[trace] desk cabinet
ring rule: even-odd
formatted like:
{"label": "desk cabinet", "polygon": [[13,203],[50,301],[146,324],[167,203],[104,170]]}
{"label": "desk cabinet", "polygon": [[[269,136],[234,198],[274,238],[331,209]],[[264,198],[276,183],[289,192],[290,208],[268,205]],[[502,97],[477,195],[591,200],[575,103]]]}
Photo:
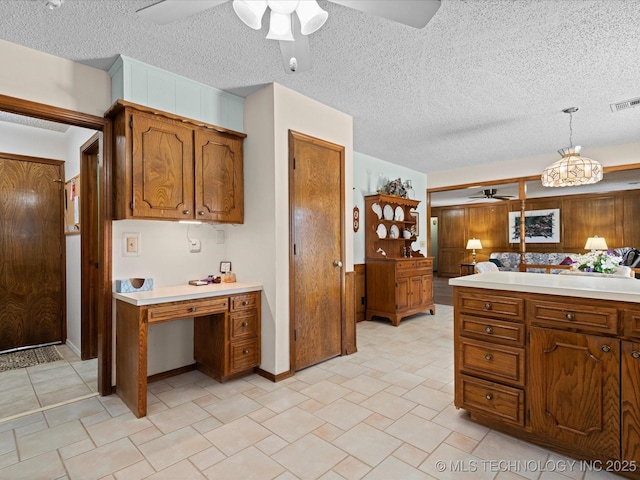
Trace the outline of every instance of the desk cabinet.
{"label": "desk cabinet", "polygon": [[221,382],[253,372],[260,365],[261,354],[260,333],[261,329],[260,306],[260,291],[139,306],[120,300],[116,301],[116,392],[137,417],[145,416],[147,408],[146,398],[147,386],[147,341],[148,325],[188,318],[194,318],[194,357],[197,369]]}

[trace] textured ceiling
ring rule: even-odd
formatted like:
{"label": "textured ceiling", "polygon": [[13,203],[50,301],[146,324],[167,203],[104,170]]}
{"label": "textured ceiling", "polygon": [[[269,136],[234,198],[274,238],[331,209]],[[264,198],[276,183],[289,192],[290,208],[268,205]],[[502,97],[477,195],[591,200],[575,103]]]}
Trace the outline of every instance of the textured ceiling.
{"label": "textured ceiling", "polygon": [[121,54],[244,97],[264,84],[276,82],[354,116],[354,150],[427,173],[447,169],[548,154],[551,162],[557,160],[556,150],[569,144],[568,116],[561,109],[579,105],[580,111],[573,115],[573,143],[583,145],[586,156],[590,147],[638,141],[640,137],[640,107],[612,113],[611,104],[640,96],[640,0],[442,0],[442,6],[425,28],[416,29],[321,0],[320,5],[330,13],[326,25],[309,37],[313,61],[312,71],[285,74],[277,42],[266,40],[267,20],[261,32],[249,29],[235,15],[230,1],[180,21],[159,27],[135,15],[136,10],[157,0],[68,0],[54,12],[44,7],[44,0],[0,0],[0,38],[105,70]]}

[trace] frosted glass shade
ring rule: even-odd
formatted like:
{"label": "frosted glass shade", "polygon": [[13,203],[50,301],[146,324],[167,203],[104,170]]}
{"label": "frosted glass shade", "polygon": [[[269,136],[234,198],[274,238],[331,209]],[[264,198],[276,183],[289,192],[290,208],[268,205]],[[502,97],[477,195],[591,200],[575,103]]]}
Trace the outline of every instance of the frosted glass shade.
{"label": "frosted glass shade", "polygon": [[328,13],[321,8],[320,7],[315,0],[300,0],[296,9],[296,12],[300,21],[301,27],[301,33],[304,35],[308,35],[315,32],[324,25],[328,17]]}
{"label": "frosted glass shade", "polygon": [[541,176],[542,185],[546,187],[559,187],[583,185],[596,183],[603,179],[603,169],[599,162],[593,160],[580,155],[581,146],[565,148],[558,151],[562,158],[545,169]]}
{"label": "frosted glass shade", "polygon": [[232,6],[237,16],[249,27],[256,30],[260,30],[262,25],[262,18],[267,8],[267,0],[234,0]]}
{"label": "frosted glass shade", "polygon": [[272,40],[295,41],[292,30],[291,19],[291,14],[281,14],[272,10],[270,16],[270,28],[266,38]]}

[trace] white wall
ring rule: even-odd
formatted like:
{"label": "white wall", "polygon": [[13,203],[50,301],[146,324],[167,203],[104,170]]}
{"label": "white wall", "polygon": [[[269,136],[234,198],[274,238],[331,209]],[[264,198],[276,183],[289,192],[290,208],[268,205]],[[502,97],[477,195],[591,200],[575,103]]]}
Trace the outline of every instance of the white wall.
{"label": "white wall", "polygon": [[353,164],[352,117],[277,84],[271,84],[247,97],[245,101],[245,129],[248,135],[245,141],[245,211],[250,217],[245,217],[245,224],[238,227],[238,241],[231,242],[229,246],[230,258],[239,257],[243,270],[255,280],[262,283],[264,288],[262,314],[262,369],[273,374],[289,371],[289,236],[288,133],[289,129],[328,141],[345,147],[345,271],[353,271],[353,231],[351,227],[351,214],[353,203]]}
{"label": "white wall", "polygon": [[[504,179],[538,175],[549,165],[561,158],[556,152],[549,152],[549,155],[516,159],[508,162],[499,162],[452,170],[443,170],[429,173],[428,187],[432,188]],[[640,142],[598,147],[583,147],[582,155],[600,162],[604,167],[640,163]]]}
{"label": "white wall", "polygon": [[[419,219],[419,236],[412,246],[413,250],[420,250],[423,254],[427,255],[426,240],[426,196],[427,174],[393,164],[389,162],[354,151],[353,182],[353,206],[358,206],[363,220],[364,218],[364,196],[373,194],[389,180],[399,178],[412,181],[413,189],[413,198],[421,202],[418,207]],[[362,222],[358,232],[354,234],[354,263],[365,263],[365,231],[366,225]],[[349,218],[353,218],[350,213]]]}

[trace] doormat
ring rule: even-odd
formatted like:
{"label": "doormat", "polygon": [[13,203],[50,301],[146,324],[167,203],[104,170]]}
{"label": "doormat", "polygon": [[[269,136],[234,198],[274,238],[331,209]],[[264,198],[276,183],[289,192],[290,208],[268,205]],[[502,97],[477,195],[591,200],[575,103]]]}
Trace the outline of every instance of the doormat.
{"label": "doormat", "polygon": [[28,367],[46,363],[53,362],[64,359],[62,357],[54,346],[46,346],[2,354],[0,354],[0,372],[3,372],[15,369]]}

